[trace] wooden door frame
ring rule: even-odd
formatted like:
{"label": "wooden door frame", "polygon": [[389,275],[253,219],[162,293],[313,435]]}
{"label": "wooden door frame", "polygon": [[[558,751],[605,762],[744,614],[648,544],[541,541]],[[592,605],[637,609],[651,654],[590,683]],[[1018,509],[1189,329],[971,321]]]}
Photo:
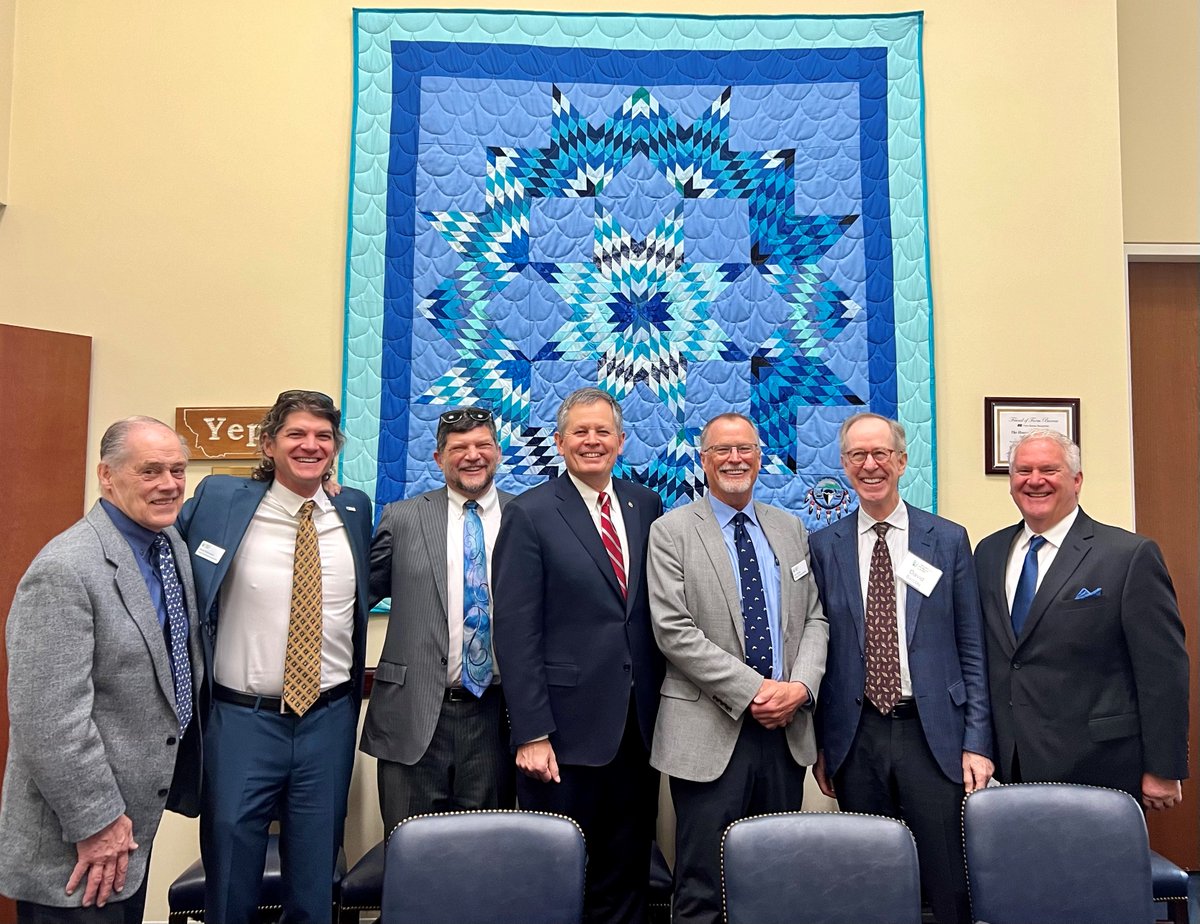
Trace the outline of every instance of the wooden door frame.
{"label": "wooden door frame", "polygon": [[[1198,722],[1200,718],[1196,689],[1200,672],[1200,656],[1196,636],[1200,635],[1197,614],[1183,614],[1187,633],[1187,642],[1192,672],[1189,685],[1190,712],[1189,721],[1189,760],[1192,779],[1185,786],[1185,798],[1182,804],[1160,819],[1150,815],[1148,819],[1152,843],[1161,838],[1165,847],[1177,842],[1182,833],[1188,841],[1186,855],[1174,858],[1193,872],[1200,869],[1200,789],[1195,781],[1200,774]],[[1133,413],[1133,370],[1132,337],[1133,311],[1130,298],[1129,267],[1131,263],[1181,263],[1200,264],[1200,244],[1128,243],[1124,246],[1127,363],[1127,386],[1129,391],[1131,411],[1129,419],[1129,481],[1130,501],[1136,529],[1137,517],[1135,481],[1136,469]]]}

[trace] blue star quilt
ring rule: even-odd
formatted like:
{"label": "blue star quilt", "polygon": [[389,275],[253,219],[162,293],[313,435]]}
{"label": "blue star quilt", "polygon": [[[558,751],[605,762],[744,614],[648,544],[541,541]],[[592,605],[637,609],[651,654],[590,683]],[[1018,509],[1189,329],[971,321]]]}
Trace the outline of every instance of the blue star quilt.
{"label": "blue star quilt", "polygon": [[358,10],[355,15],[355,101],[348,237],[344,405],[348,438],[341,477],[385,503],[442,483],[432,459],[437,414],[467,402],[490,407],[496,417],[504,458],[498,480],[516,492],[560,472],[553,439],[555,410],[563,395],[587,384],[607,389],[623,403],[627,438],[619,473],[653,487],[669,507],[690,501],[705,491],[696,443],[705,420],[728,409],[749,415],[762,435],[763,466],[756,497],[794,511],[813,529],[854,509],[855,499],[841,468],[836,436],[842,419],[864,409],[900,418],[910,434],[904,496],[929,510],[936,502],[931,303],[926,222],[920,15],[731,17],[428,10]]}

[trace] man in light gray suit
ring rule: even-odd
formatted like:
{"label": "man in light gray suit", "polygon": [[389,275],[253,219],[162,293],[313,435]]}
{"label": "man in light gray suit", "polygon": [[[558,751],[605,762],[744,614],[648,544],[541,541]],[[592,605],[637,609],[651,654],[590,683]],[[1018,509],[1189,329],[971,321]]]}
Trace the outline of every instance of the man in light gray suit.
{"label": "man in light gray suit", "polygon": [[722,919],[719,843],[730,822],[754,814],[800,809],[806,767],[817,759],[811,715],[825,667],[828,628],[809,567],[807,535],[799,519],[782,510],[753,501],[753,489],[760,467],[760,444],[754,423],[740,414],[727,413],[710,420],[701,433],[702,464],[708,480],[708,496],[659,518],[650,532],[648,567],[652,623],[655,637],[667,660],[651,758],[652,765],[668,775],[677,818],[675,884],[672,920],[678,924],[718,924]]}
{"label": "man in light gray suit", "polygon": [[145,882],[151,844],[165,806],[195,816],[198,805],[199,730],[194,700],[201,664],[193,583],[186,546],[172,526],[182,505],[187,455],[176,433],[157,420],[138,417],[115,422],[103,435],[98,472],[102,499],[77,523],[51,541],[34,560],[18,586],[8,620],[10,739],[0,819],[0,892],[17,900],[19,922],[141,922],[145,902]]}
{"label": "man in light gray suit", "polygon": [[490,574],[492,551],[500,522],[500,509],[513,495],[496,490],[493,479],[501,456],[491,411],[474,406],[444,412],[439,419],[434,457],[445,478],[446,486],[385,507],[371,547],[370,592],[372,604],[390,594],[393,605],[365,721],[360,748],[378,759],[379,796],[386,833],[408,816],[426,812],[513,806],[515,782],[499,671],[492,652]]}

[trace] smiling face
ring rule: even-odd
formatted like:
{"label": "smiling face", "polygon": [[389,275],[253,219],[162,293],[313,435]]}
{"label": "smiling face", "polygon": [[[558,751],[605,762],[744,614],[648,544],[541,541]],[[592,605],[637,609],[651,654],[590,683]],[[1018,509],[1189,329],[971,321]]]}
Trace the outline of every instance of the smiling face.
{"label": "smiling face", "polygon": [[[859,498],[861,507],[874,519],[882,520],[892,513],[900,502],[898,482],[906,469],[907,452],[897,452],[891,428],[885,419],[866,417],[852,425],[846,433],[842,459],[845,472]],[[862,451],[867,454],[860,465],[852,462],[846,454]],[[879,450],[894,450],[883,462],[875,460],[872,453]]]}
{"label": "smiling face", "polygon": [[261,446],[263,455],[274,462],[275,477],[283,487],[302,497],[312,497],[321,485],[335,458],[337,449],[336,436],[331,422],[306,411],[294,411],[288,415],[274,437],[263,436]]}
{"label": "smiling face", "polygon": [[612,408],[605,400],[585,404],[577,404],[568,411],[565,424],[555,435],[556,446],[569,471],[590,487],[598,491],[604,489],[611,477],[611,472],[624,446],[624,433],[619,431]]}
{"label": "smiling face", "polygon": [[1063,448],[1051,439],[1029,439],[1018,446],[1010,462],[1010,493],[1031,530],[1039,534],[1052,527],[1073,511],[1077,505],[1083,477],[1082,472],[1072,474]]}
{"label": "smiling face", "polygon": [[123,449],[116,458],[99,464],[98,473],[102,496],[135,522],[147,529],[157,532],[174,523],[182,506],[185,484],[187,457],[176,434],[165,426],[157,425],[137,426],[127,433]]}
{"label": "smiling face", "polygon": [[479,500],[492,485],[500,457],[500,452],[489,427],[482,425],[465,432],[452,432],[447,434],[444,447],[434,453],[434,460],[443,473],[447,486],[469,499]]}
{"label": "smiling face", "polygon": [[761,464],[758,437],[750,423],[737,417],[715,419],[706,428],[701,459],[710,494],[718,500],[737,509],[744,509],[751,500],[754,486]]}

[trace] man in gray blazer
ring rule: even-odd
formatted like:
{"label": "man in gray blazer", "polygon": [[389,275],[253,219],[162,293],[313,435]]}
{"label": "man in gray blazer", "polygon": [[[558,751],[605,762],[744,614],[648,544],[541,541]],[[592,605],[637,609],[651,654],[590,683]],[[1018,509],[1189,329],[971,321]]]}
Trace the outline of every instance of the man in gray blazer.
{"label": "man in gray blazer", "polygon": [[172,527],[183,500],[187,455],[176,433],[159,421],[137,416],[116,422],[103,435],[98,472],[102,497],[83,519],[52,540],[35,558],[19,584],[8,619],[10,738],[0,819],[0,892],[16,899],[19,922],[73,921],[141,922],[145,902],[145,881],[151,845],[165,806],[195,816],[198,803],[199,732],[194,700],[202,664],[192,577],[186,546]]}
{"label": "man in gray blazer", "polygon": [[677,818],[675,884],[672,920],[678,924],[717,924],[721,921],[720,848],[722,833],[731,821],[754,814],[800,809],[805,770],[817,758],[811,716],[825,667],[828,628],[809,567],[807,535],[799,519],[782,510],[753,501],[753,489],[760,467],[760,445],[754,424],[741,414],[727,413],[710,420],[701,433],[702,464],[708,481],[708,496],[659,518],[651,528],[648,563],[651,615],[655,637],[667,660],[651,757],[652,766],[668,774]]}
{"label": "man in gray blazer", "polygon": [[391,614],[364,725],[360,749],[376,757],[381,812],[387,833],[408,816],[426,812],[513,806],[515,783],[499,669],[492,652],[490,574],[492,552],[500,522],[500,509],[513,495],[496,490],[493,479],[501,457],[494,420],[486,408],[467,407],[444,412],[439,419],[434,457],[446,480],[445,487],[385,506],[371,547],[370,592],[372,604],[391,595]]}

